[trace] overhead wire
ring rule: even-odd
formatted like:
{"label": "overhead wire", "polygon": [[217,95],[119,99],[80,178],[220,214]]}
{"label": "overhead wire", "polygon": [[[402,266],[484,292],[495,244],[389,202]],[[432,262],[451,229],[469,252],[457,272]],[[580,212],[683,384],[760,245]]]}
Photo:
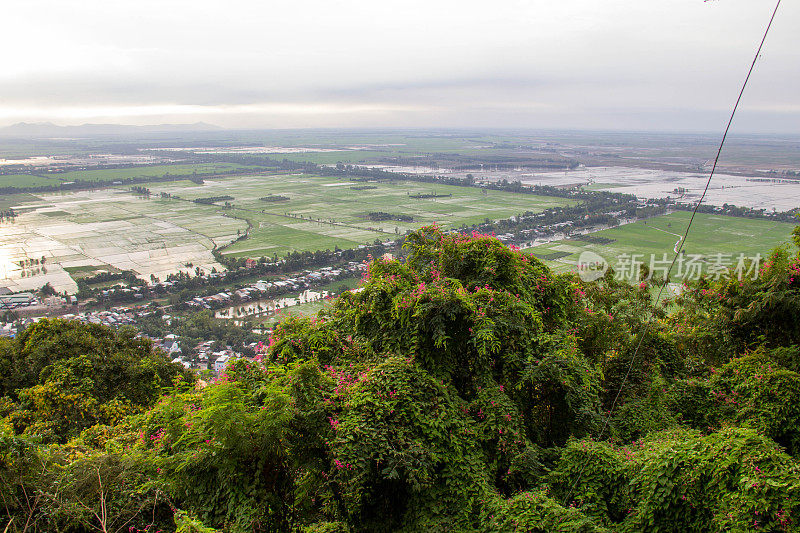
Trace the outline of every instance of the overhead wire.
{"label": "overhead wire", "polygon": [[[719,161],[725,142],[746,87],[750,79],[778,10],[782,0],[778,0],[764,32],[730,115],[716,154],[713,165],[701,196],[695,205],[683,236],[678,247],[674,249],[675,254],[665,275],[653,305],[657,306],[669,281],[669,277],[675,264],[683,249],[696,214],[708,191]],[[599,441],[605,432],[620,396],[626,385],[643,342],[653,321],[651,314],[644,324],[628,367],[618,390],[607,413],[602,427],[597,437]],[[564,505],[568,504],[581,479],[587,465],[585,460],[575,479],[567,496],[564,500]]]}

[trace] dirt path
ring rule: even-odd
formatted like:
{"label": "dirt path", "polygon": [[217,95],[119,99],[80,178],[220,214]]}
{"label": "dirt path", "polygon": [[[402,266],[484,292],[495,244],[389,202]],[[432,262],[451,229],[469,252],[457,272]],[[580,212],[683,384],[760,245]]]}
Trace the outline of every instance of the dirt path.
{"label": "dirt path", "polygon": [[677,234],[651,226],[647,226],[651,229],[662,232],[678,237],[678,239],[675,244],[673,249],[674,253],[678,254],[678,248],[680,244],[683,239],[683,235]]}

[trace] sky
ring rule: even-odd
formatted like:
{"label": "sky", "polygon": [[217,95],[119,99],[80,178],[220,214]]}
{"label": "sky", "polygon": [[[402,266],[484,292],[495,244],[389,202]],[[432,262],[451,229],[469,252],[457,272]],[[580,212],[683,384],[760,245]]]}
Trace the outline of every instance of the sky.
{"label": "sky", "polygon": [[[118,0],[5,0],[2,10],[0,81],[0,126],[24,122],[145,124],[206,122],[228,128],[453,128],[472,127],[590,129],[670,131],[720,131],[724,125],[775,4],[774,0],[495,0],[294,0],[290,1]],[[742,102],[733,130],[750,133],[800,133],[800,38],[795,30],[800,19],[800,2],[783,2]]]}

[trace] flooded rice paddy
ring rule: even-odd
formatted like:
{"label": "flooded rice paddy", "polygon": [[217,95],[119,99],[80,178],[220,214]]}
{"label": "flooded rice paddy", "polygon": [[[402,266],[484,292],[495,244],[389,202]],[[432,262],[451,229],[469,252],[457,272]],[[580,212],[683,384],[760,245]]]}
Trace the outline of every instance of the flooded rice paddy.
{"label": "flooded rice paddy", "polygon": [[[147,280],[152,275],[161,279],[178,271],[193,272],[196,267],[206,270],[223,268],[212,257],[211,248],[232,242],[246,227],[246,222],[219,214],[217,207],[192,204],[166,206],[161,200],[144,200],[126,191],[115,189],[39,195],[41,202],[17,206],[18,215],[14,221],[0,223],[0,285],[15,291],[38,289],[48,281],[58,291],[77,292],[77,285],[68,273],[70,269],[131,270]],[[40,263],[32,267],[31,261]]]}

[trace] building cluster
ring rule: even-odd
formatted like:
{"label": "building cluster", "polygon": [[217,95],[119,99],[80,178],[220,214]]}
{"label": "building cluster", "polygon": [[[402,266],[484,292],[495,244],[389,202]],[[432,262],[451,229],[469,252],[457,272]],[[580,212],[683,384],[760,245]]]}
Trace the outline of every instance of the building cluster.
{"label": "building cluster", "polygon": [[147,287],[139,286],[133,286],[129,287],[123,286],[114,286],[100,291],[99,295],[103,297],[109,297],[118,294],[132,296],[136,300],[140,300],[144,299],[144,292]]}
{"label": "building cluster", "polygon": [[152,311],[141,311],[128,307],[115,307],[108,310],[88,311],[75,314],[69,314],[61,316],[61,318],[80,321],[87,323],[116,327],[124,325],[132,325],[136,323],[136,318],[143,315],[145,316],[152,313]]}
{"label": "building cluster", "polygon": [[39,302],[34,294],[29,292],[25,292],[12,294],[7,288],[2,287],[2,292],[0,292],[0,309],[4,309],[8,310],[15,309],[22,307],[26,307],[38,304]]}
{"label": "building cluster", "polygon": [[[172,360],[172,362],[182,364],[187,368],[191,368],[199,371],[207,369],[213,370],[217,374],[223,372],[227,364],[236,359],[243,358],[250,360],[254,359],[237,352],[229,346],[219,347],[215,350],[214,341],[202,341],[194,347],[189,357],[184,356],[179,352]],[[257,357],[267,352],[267,345],[260,342],[254,342],[246,346]]]}
{"label": "building cluster", "polygon": [[[143,307],[139,308],[123,307],[115,307],[108,310],[102,310],[90,311],[60,315],[59,318],[70,320],[77,320],[85,323],[102,325],[116,327],[135,324],[138,317],[146,316],[152,314],[153,310]],[[18,329],[23,329],[29,325],[47,317],[41,316],[32,316],[30,317],[23,317],[18,320],[0,325],[0,335],[7,336],[15,336]]]}
{"label": "building cluster", "polygon": [[294,277],[272,281],[260,280],[242,288],[226,290],[209,296],[197,297],[184,303],[190,308],[207,309],[217,309],[230,304],[271,297],[289,292],[305,290],[313,286],[343,278],[358,275],[368,268],[366,264],[359,262],[350,262],[347,266],[339,268],[329,267],[323,267],[313,271],[308,270]]}
{"label": "building cluster", "polygon": [[[154,348],[163,351],[172,362],[199,372],[211,370],[218,375],[230,360],[247,357],[229,346],[215,346],[215,342],[210,340],[203,341],[193,346],[187,346],[185,340],[175,333],[167,333],[161,337],[153,337],[139,332],[135,337],[151,340]],[[90,324],[96,324],[113,327],[136,324],[138,319],[154,314],[154,309],[142,305],[141,307],[115,307],[108,310],[92,311],[62,315],[61,319],[75,320]],[[13,337],[22,329],[45,317],[26,317],[14,322],[0,323],[0,336]],[[246,346],[248,352],[258,356],[266,352],[267,346],[260,342],[253,342]],[[167,326],[172,325],[173,317],[164,313],[161,318]]]}

